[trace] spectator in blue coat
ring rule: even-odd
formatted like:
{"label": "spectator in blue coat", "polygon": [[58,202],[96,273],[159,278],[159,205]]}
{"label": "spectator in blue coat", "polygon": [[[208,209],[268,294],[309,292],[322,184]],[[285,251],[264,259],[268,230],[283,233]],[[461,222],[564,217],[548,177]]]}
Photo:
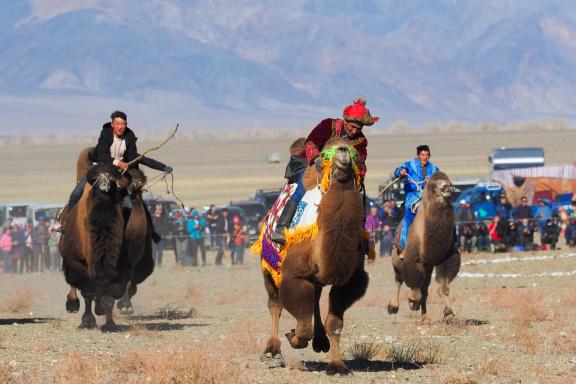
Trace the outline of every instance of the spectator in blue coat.
{"label": "spectator in blue coat", "polygon": [[400,235],[400,244],[403,250],[406,246],[409,229],[413,221],[418,208],[418,204],[422,198],[425,182],[435,173],[440,170],[435,165],[429,162],[430,154],[430,148],[426,145],[421,145],[416,148],[417,157],[403,164],[394,171],[395,176],[404,178],[405,202],[405,212]]}
{"label": "spectator in blue coat", "polygon": [[201,219],[198,211],[194,210],[191,215],[190,221],[188,220],[186,229],[190,236],[189,251],[191,254],[192,260],[192,264],[196,267],[198,264],[198,249],[200,249],[203,265],[206,265],[206,251],[204,239],[206,224],[203,219]]}
{"label": "spectator in blue coat", "polygon": [[523,219],[532,219],[533,217],[530,207],[528,205],[528,200],[526,196],[522,196],[520,205],[519,205],[514,209],[513,218],[517,221],[519,221]]}
{"label": "spectator in blue coat", "polygon": [[536,213],[535,215],[538,220],[538,223],[540,228],[540,232],[543,233],[544,229],[545,226],[548,220],[552,218],[552,211],[550,207],[546,205],[544,201],[540,198],[538,208],[536,209]]}
{"label": "spectator in blue coat", "polygon": [[499,200],[495,205],[495,215],[498,215],[502,221],[503,220],[507,221],[511,218],[512,206],[508,201],[507,196],[503,193],[502,193]]}

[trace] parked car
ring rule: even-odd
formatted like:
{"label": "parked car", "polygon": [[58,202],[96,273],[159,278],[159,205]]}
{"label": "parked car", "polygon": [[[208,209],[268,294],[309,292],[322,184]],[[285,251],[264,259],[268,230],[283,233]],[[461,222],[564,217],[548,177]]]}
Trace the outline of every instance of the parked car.
{"label": "parked car", "polygon": [[[458,200],[464,200],[472,204],[472,208],[474,212],[477,221],[485,220],[489,220],[493,218],[495,214],[495,204],[503,190],[502,186],[497,183],[486,182],[467,189],[461,193]],[[454,204],[455,213],[458,214],[460,208],[460,204]]]}
{"label": "parked car", "polygon": [[238,207],[242,209],[245,213],[245,219],[244,223],[246,224],[249,236],[249,243],[250,243],[258,239],[259,235],[259,223],[264,217],[268,211],[265,206],[264,203],[258,200],[246,200],[242,201],[230,202],[230,208],[234,207]]}
{"label": "parked car", "polygon": [[[144,197],[143,201],[147,206],[151,215],[154,215],[156,204],[161,204],[163,210],[166,215],[168,222],[168,229],[172,228],[172,224],[175,219],[175,213],[177,210],[181,210],[181,206],[173,200],[163,199],[150,198]],[[164,247],[165,250],[171,250],[175,248],[174,239],[171,232],[167,232],[169,233],[162,234]]]}
{"label": "parked car", "polygon": [[41,221],[47,219],[53,223],[57,220],[59,212],[64,208],[62,204],[53,204],[49,205],[39,205],[33,207],[33,226],[37,225]]}
{"label": "parked car", "polygon": [[255,200],[260,201],[264,204],[266,212],[270,210],[278,198],[282,190],[280,189],[261,189],[256,191],[253,198]]}

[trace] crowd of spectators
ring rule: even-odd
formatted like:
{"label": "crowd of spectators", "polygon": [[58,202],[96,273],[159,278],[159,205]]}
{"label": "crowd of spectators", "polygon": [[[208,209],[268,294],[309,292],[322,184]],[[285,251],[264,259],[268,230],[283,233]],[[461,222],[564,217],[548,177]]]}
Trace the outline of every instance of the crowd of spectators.
{"label": "crowd of spectators", "polygon": [[557,245],[564,235],[567,247],[574,247],[576,243],[576,201],[572,201],[571,215],[563,208],[559,209],[558,214],[553,215],[552,209],[540,200],[534,214],[525,196],[520,199],[520,204],[514,207],[510,203],[504,193],[495,204],[495,215],[492,220],[477,221],[470,203],[461,199],[456,219],[460,250],[464,252],[485,251],[502,252],[556,249]]}
{"label": "crowd of spectators", "polygon": [[[461,251],[466,253],[475,252],[505,252],[556,249],[558,244],[564,239],[567,247],[576,247],[576,200],[572,200],[572,206],[570,210],[560,208],[557,214],[553,214],[552,209],[541,200],[534,212],[529,205],[527,197],[522,197],[518,205],[514,207],[503,193],[495,204],[495,217],[490,220],[477,220],[472,204],[465,200],[460,200],[455,219],[458,245]],[[371,245],[378,251],[380,256],[390,256],[392,249],[396,228],[403,216],[401,208],[397,207],[395,200],[385,200],[381,208],[374,206],[368,209],[365,224],[365,230],[369,233]]]}
{"label": "crowd of spectators", "polygon": [[27,223],[23,225],[16,224],[9,221],[2,227],[2,233],[0,239],[0,255],[1,271],[4,273],[19,273],[42,272],[46,270],[60,270],[60,255],[58,249],[58,245],[60,234],[57,230],[59,224],[53,223],[47,219],[40,219],[37,225],[33,227],[32,223]]}
{"label": "crowd of spectators", "polygon": [[370,208],[365,221],[365,230],[368,232],[371,244],[375,249],[378,248],[378,252],[381,257],[391,255],[396,228],[402,218],[403,214],[400,208],[398,208],[395,200],[385,200],[383,203],[381,208],[374,206]]}
{"label": "crowd of spectators", "polygon": [[[527,197],[522,197],[519,205],[513,207],[503,193],[495,204],[495,216],[490,220],[477,221],[471,204],[464,200],[459,201],[460,206],[455,217],[458,241],[461,252],[501,252],[555,249],[563,236],[567,247],[576,247],[576,200],[572,201],[571,210],[560,208],[554,216],[551,209],[541,200],[533,216]],[[233,215],[225,208],[219,210],[212,204],[205,213],[198,209],[187,211],[175,211],[171,218],[159,203],[150,208],[155,228],[162,236],[162,241],[153,244],[153,254],[156,265],[161,267],[165,248],[173,249],[177,263],[183,266],[208,265],[207,251],[214,251],[214,265],[222,265],[228,252],[231,264],[243,264],[245,250],[248,243],[248,233],[246,227],[239,216]],[[58,248],[60,233],[57,229],[60,224],[41,219],[34,228],[30,222],[24,225],[8,223],[4,225],[0,239],[0,264],[2,273],[26,273],[60,269],[61,263]],[[398,207],[395,200],[385,200],[381,206],[372,206],[367,213],[365,224],[372,245],[382,257],[391,255],[396,229],[403,216],[402,209]]]}
{"label": "crowd of spectators", "polygon": [[231,215],[227,207],[219,210],[212,204],[206,212],[193,208],[188,211],[179,210],[174,212],[174,217],[170,218],[160,203],[150,209],[156,230],[162,237],[162,241],[154,244],[153,249],[154,260],[157,267],[162,265],[163,253],[166,248],[173,249],[177,263],[183,266],[204,266],[208,264],[207,251],[215,251],[214,265],[221,266],[227,252],[229,252],[231,264],[243,264],[245,251],[248,241],[248,233],[239,216]]}

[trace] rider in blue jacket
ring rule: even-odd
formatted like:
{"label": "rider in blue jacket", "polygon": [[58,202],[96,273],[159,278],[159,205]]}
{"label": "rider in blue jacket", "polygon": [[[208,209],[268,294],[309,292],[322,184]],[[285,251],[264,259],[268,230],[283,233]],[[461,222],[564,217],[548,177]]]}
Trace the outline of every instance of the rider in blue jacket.
{"label": "rider in blue jacket", "polygon": [[404,178],[405,202],[405,213],[400,234],[400,242],[403,250],[406,246],[408,232],[416,214],[418,204],[422,198],[424,189],[425,183],[431,176],[439,170],[435,165],[429,162],[430,152],[428,145],[421,145],[416,148],[417,157],[406,162],[394,170],[395,176]]}

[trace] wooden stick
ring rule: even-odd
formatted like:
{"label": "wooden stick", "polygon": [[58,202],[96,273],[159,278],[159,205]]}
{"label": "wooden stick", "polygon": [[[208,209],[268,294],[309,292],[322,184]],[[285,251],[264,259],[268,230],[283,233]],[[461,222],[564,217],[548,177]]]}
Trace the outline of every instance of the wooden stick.
{"label": "wooden stick", "polygon": [[401,179],[401,177],[398,177],[391,182],[384,188],[380,191],[376,197],[377,198],[379,197],[387,190],[393,185]]}
{"label": "wooden stick", "polygon": [[147,154],[162,147],[163,146],[170,140],[174,137],[179,127],[179,123],[178,122],[175,128],[171,134],[159,145],[155,147],[150,148],[146,150],[140,155],[128,163],[128,167],[133,164],[140,160],[142,158]]}

